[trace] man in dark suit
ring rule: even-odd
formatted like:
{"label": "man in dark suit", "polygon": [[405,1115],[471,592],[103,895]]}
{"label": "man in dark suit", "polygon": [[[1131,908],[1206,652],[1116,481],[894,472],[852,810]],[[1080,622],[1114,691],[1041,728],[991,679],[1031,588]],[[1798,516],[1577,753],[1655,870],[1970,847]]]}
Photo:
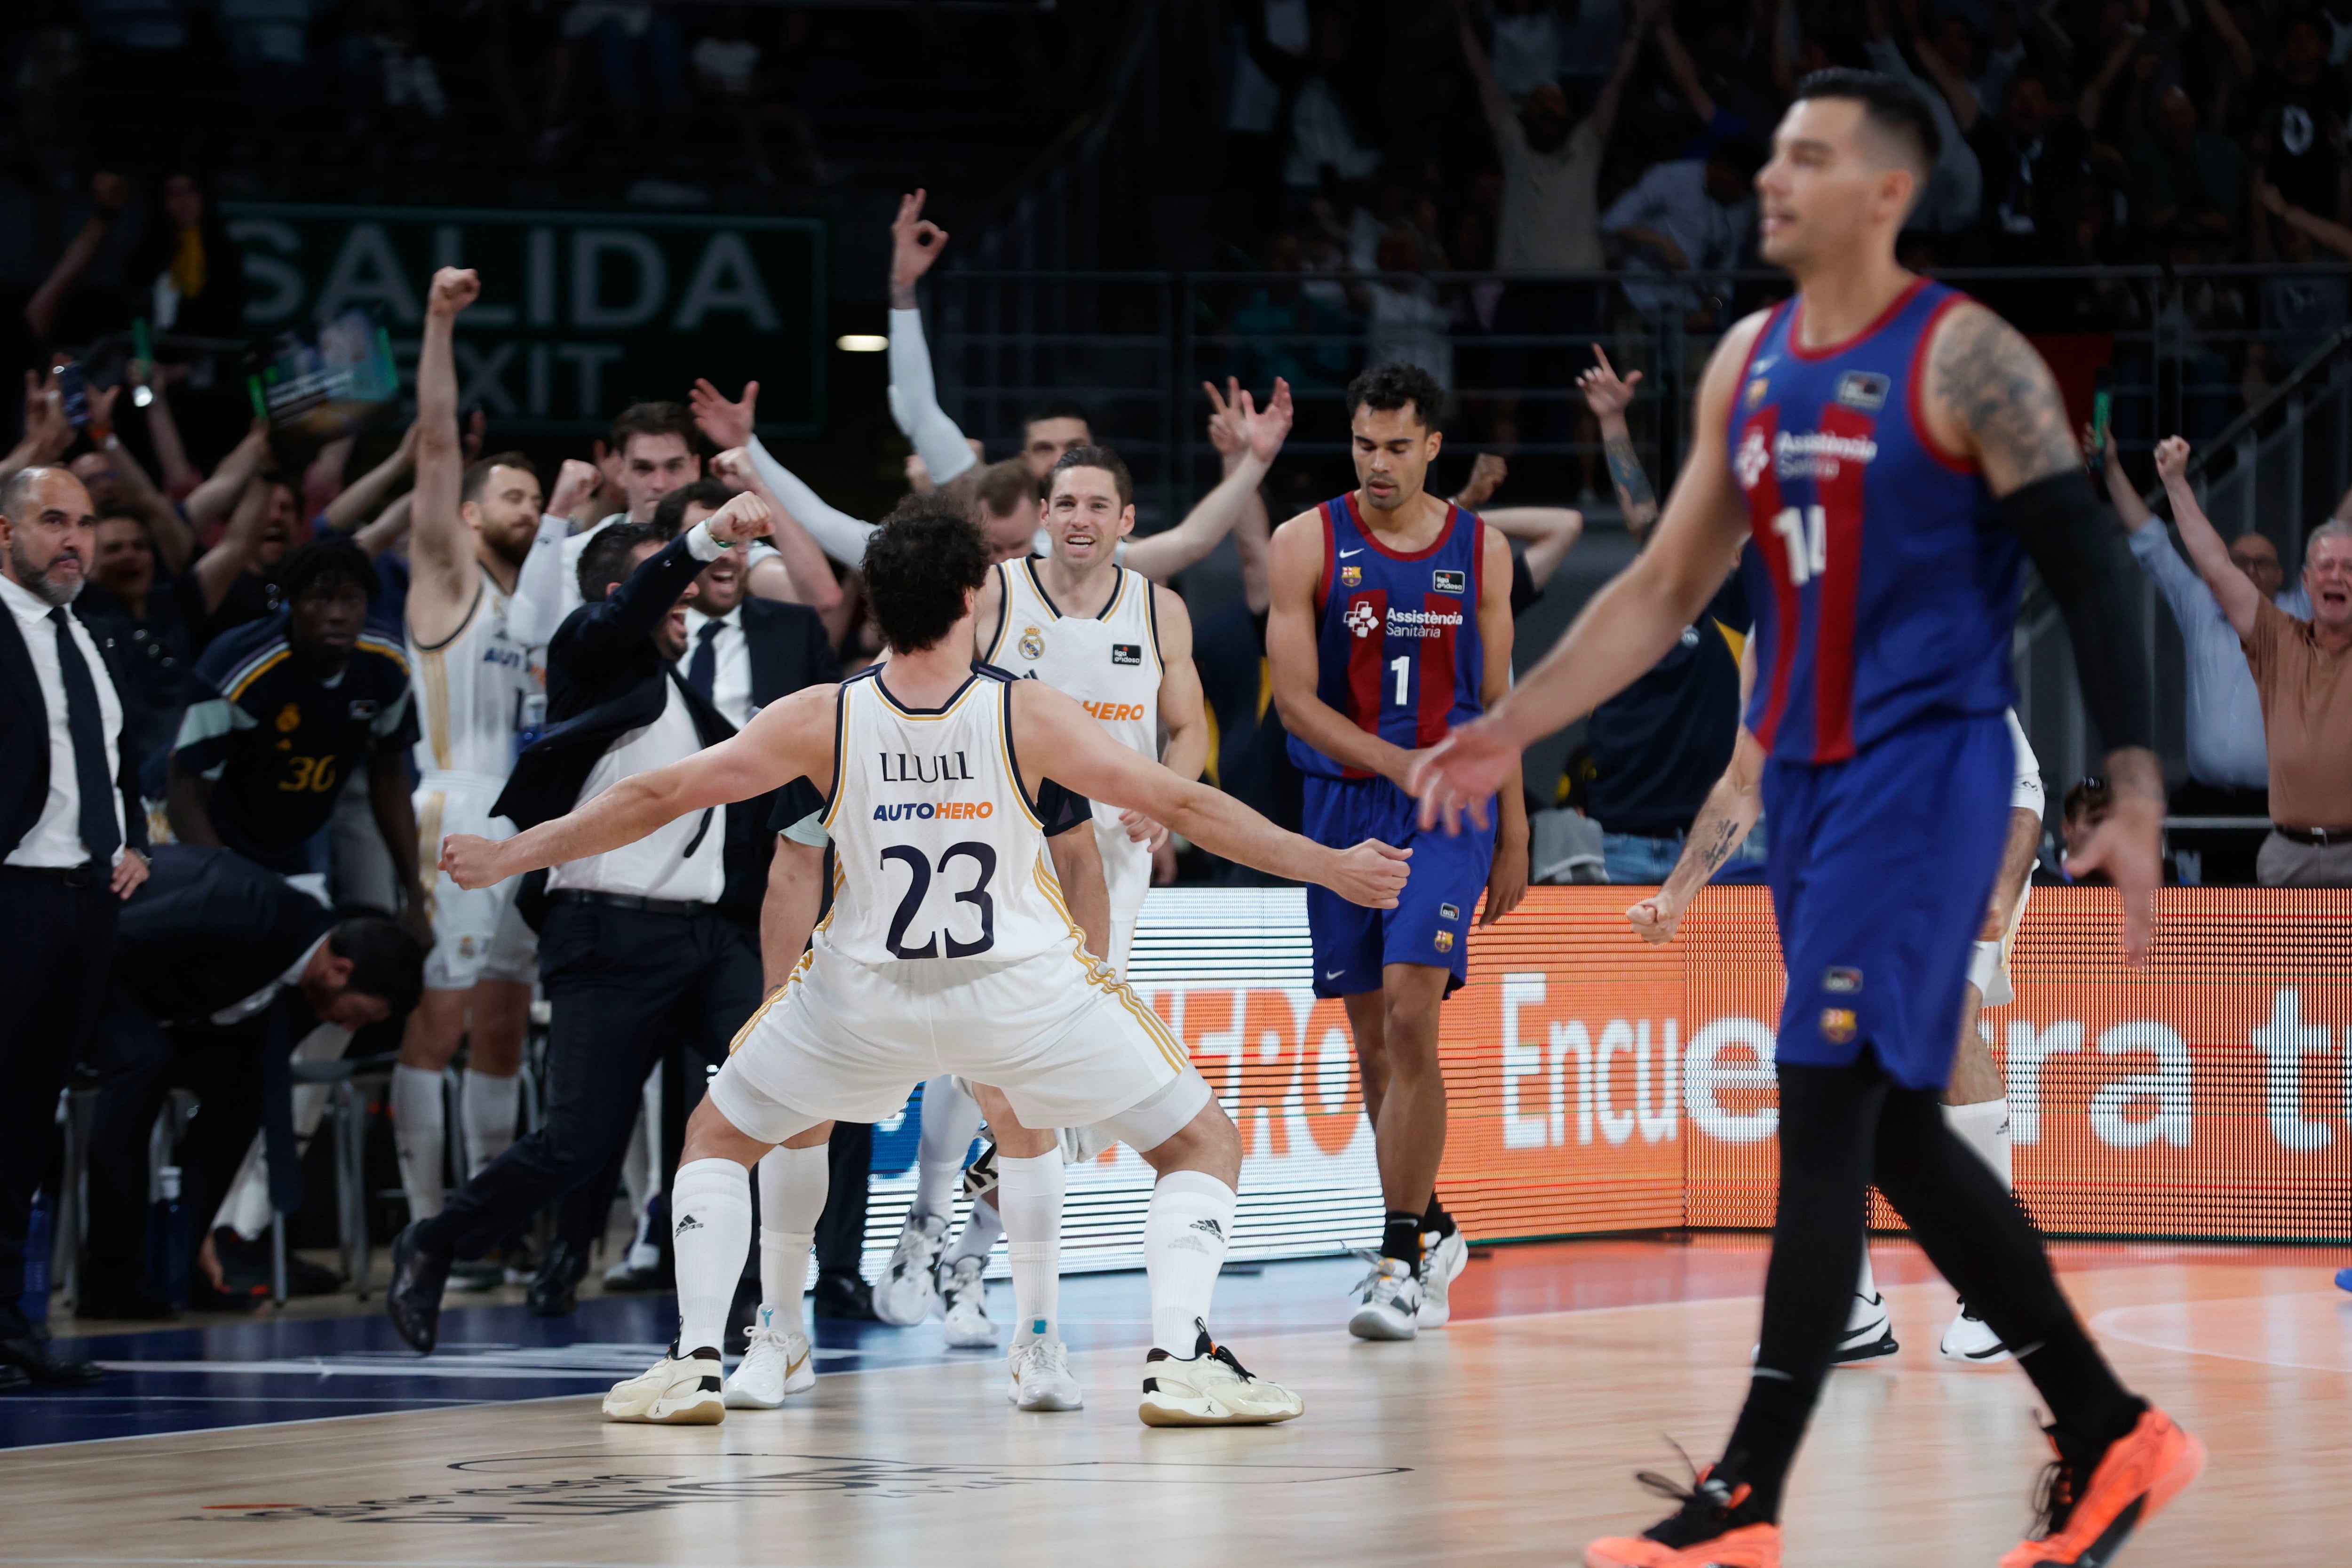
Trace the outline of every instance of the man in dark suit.
{"label": "man in dark suit", "polygon": [[46,1332],[20,1310],[31,1202],[52,1161],[58,1096],[72,1061],[96,1024],[121,902],[146,878],[144,815],[135,784],[135,761],[121,752],[122,710],[116,682],[96,641],[70,610],[96,550],[94,508],[81,481],[63,468],[34,466],[0,479],[0,1387],[95,1382],[101,1373],[92,1363],[61,1362],[50,1353]]}
{"label": "man in dark suit", "polygon": [[[451,1196],[440,1215],[411,1226],[395,1239],[387,1309],[404,1340],[429,1353],[450,1260],[477,1258],[545,1204],[562,1199],[607,1169],[631,1128],[646,1074],[667,1042],[682,1037],[714,1067],[761,995],[759,954],[719,910],[725,890],[728,829],[714,807],[627,847],[553,868],[548,880],[540,952],[541,975],[552,1013],[543,1123]],[[685,605],[708,563],[767,531],[768,506],[746,493],[663,546],[652,529],[621,522],[601,531],[580,559],[579,583],[585,603],[564,621],[549,646],[549,731],[524,752],[493,811],[526,828],[570,810],[577,802],[733,736],[734,727],[681,679],[673,663],[684,650]]]}
{"label": "man in dark suit", "polygon": [[164,1297],[142,1277],[150,1131],[173,1083],[195,1089],[201,1107],[179,1154],[193,1248],[218,1207],[259,1125],[269,1123],[272,1186],[284,1194],[293,1169],[289,1089],[283,1069],[287,1055],[315,1023],[355,1030],[413,1009],[422,986],[424,948],[392,921],[374,916],[341,921],[280,876],[225,847],[167,844],[156,849],[152,877],[123,908],[94,1058],[103,1079],[93,1123],[89,1173],[90,1268],[79,1310],[90,1318],[169,1317]]}
{"label": "man in dark suit", "polygon": [[[805,606],[751,596],[745,590],[751,563],[731,551],[705,566],[686,605],[684,654],[677,666],[688,690],[707,700],[733,729],[740,730],[762,708],[810,685],[836,681],[840,672],[820,616]],[[622,1173],[618,1158],[612,1166],[575,1190],[565,1203],[557,1244],[532,1290],[532,1306],[545,1316],[569,1312],[592,1246],[600,1236]],[[729,806],[726,816],[725,885],[718,908],[755,952],[771,852],[772,795]],[[654,512],[653,528],[666,538],[686,531],[726,505],[735,492],[706,478],[666,495]],[[663,1094],[663,1126],[650,1129],[664,1162],[681,1146],[685,1115],[693,1091]],[[608,1289],[667,1288],[667,1230],[656,1229],[654,1237],[662,1258],[651,1269],[618,1268],[605,1277]]]}

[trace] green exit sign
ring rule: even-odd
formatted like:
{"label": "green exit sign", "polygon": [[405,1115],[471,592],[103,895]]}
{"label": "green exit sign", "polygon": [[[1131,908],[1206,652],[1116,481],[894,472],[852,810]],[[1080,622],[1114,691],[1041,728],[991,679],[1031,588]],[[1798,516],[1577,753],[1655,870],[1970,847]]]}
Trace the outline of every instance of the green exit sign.
{"label": "green exit sign", "polygon": [[247,329],[257,337],[316,326],[356,307],[372,310],[391,332],[395,357],[411,373],[431,274],[440,266],[473,267],[482,278],[483,296],[458,319],[455,353],[464,399],[485,409],[495,427],[513,433],[600,434],[625,404],[652,398],[683,401],[696,376],[706,376],[731,397],[744,381],[760,381],[760,428],[765,437],[803,437],[819,434],[824,422],[827,231],[820,218],[547,212],[233,202],[223,205],[230,237],[242,249],[247,283]]}

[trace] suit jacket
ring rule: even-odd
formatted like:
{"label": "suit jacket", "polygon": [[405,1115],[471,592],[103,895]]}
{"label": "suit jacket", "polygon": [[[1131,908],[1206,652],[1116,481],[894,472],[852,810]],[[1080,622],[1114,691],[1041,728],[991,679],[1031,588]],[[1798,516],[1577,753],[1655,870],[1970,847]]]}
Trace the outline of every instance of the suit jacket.
{"label": "suit jacket", "polygon": [[253,994],[278,979],[336,923],[335,916],[282,878],[226,848],[173,844],[155,847],[152,876],[125,904],[120,917],[111,978],[151,1016],[164,1024],[203,1019]]}
{"label": "suit jacket", "polygon": [[[51,753],[47,706],[21,630],[13,614],[0,613],[0,858],[12,852],[38,824],[49,790]],[[121,796],[125,843],[142,851],[148,847],[145,809],[137,781],[137,762],[124,736],[118,736],[118,788]],[[118,669],[110,638],[100,629],[89,627],[101,653],[102,670],[93,671],[93,679],[111,679],[120,700],[127,686],[121,670]]]}
{"label": "suit jacket", "polygon": [[[804,606],[753,597],[744,600],[740,615],[751,664],[753,703],[761,709],[808,686],[837,681],[840,669],[819,616]],[[737,921],[756,928],[774,848],[770,821],[779,792],[773,791],[730,806],[727,824],[727,881],[719,910]]]}

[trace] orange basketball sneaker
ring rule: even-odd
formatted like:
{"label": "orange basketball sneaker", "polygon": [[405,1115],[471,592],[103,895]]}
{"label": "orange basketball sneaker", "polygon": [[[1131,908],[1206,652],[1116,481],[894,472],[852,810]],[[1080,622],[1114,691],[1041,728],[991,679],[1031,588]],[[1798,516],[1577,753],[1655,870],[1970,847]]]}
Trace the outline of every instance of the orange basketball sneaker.
{"label": "orange basketball sneaker", "polygon": [[2046,1429],[2057,1457],[2045,1470],[2037,1506],[2041,1518],[2037,1534],[2003,1555],[2000,1568],[2097,1568],[2109,1563],[2133,1531],[2160,1511],[2203,1470],[2207,1457],[2202,1444],[2150,1405],[2129,1433],[2095,1456],[2085,1444],[2053,1426]]}
{"label": "orange basketball sneaker", "polygon": [[1653,1472],[1639,1472],[1636,1479],[1648,1489],[1683,1502],[1676,1513],[1635,1538],[1603,1538],[1591,1542],[1585,1550],[1585,1568],[1780,1568],[1781,1536],[1778,1524],[1760,1519],[1749,1506],[1750,1489],[1745,1483],[1728,1483],[1712,1478],[1710,1466],[1687,1491]]}

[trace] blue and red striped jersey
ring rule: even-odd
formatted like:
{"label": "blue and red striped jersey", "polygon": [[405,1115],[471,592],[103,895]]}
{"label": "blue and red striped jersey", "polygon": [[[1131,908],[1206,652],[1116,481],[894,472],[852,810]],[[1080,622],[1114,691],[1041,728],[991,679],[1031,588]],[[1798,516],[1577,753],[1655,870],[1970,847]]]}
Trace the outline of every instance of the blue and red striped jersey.
{"label": "blue and red striped jersey", "polygon": [[1752,346],[1729,418],[1729,460],[1748,502],[1755,548],[1745,554],[1757,620],[1757,676],[1745,722],[1769,753],[1799,763],[1836,763],[1926,715],[1997,714],[2016,700],[2010,647],[2020,594],[2020,542],[1993,519],[1993,500],[1972,463],[1939,449],[1921,417],[1927,347],[1937,321],[1966,296],[1920,279],[1862,334],[1837,346],[1799,347],[1800,300],[1779,305]]}
{"label": "blue and red striped jersey", "polygon": [[[1450,507],[1445,524],[1431,545],[1412,554],[1398,553],[1362,525],[1352,491],[1319,506],[1326,545],[1318,596],[1318,698],[1360,728],[1405,749],[1433,747],[1453,727],[1480,715],[1484,658],[1476,616],[1482,583],[1483,522],[1476,515]],[[1292,761],[1304,772],[1328,777],[1364,778],[1368,771],[1338,763],[1293,734],[1287,742]]]}

